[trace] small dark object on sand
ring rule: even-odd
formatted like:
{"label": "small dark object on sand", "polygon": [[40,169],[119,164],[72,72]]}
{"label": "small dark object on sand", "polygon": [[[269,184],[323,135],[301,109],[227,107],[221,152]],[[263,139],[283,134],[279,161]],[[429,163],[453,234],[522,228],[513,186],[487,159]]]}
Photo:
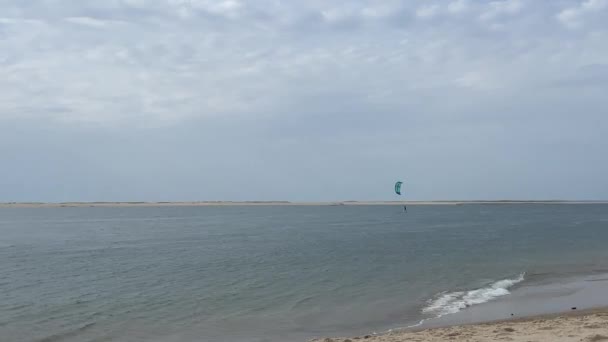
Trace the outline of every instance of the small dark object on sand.
{"label": "small dark object on sand", "polygon": [[574,310],[578,309],[575,307],[570,308],[573,310]]}
{"label": "small dark object on sand", "polygon": [[366,335],[365,334],[364,339],[368,339],[371,338],[371,335]]}
{"label": "small dark object on sand", "polygon": [[608,337],[606,336],[597,334],[597,335],[590,336],[585,339],[585,341],[594,342],[599,341],[608,340]]}

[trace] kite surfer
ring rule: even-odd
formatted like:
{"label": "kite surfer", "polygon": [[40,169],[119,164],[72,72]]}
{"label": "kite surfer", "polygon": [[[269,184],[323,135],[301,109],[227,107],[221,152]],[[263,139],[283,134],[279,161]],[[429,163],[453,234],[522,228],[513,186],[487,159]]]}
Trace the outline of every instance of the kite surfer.
{"label": "kite surfer", "polygon": [[[395,183],[394,189],[396,194],[400,196],[402,195],[401,190],[401,189],[403,182],[399,181]],[[404,206],[404,212],[407,212],[407,209],[405,205]]]}

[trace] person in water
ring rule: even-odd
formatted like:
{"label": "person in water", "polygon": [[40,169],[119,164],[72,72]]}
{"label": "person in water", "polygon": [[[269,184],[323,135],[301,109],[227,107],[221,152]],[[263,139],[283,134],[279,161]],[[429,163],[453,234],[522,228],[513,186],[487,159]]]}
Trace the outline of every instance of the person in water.
{"label": "person in water", "polygon": [[404,207],[404,211],[407,212],[407,209],[405,205]]}

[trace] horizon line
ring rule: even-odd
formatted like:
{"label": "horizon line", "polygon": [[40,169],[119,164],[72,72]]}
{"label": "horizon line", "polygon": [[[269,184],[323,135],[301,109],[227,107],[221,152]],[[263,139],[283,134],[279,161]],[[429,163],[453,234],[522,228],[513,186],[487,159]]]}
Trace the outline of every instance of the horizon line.
{"label": "horizon line", "polygon": [[257,205],[308,205],[331,206],[342,205],[346,206],[351,205],[437,205],[482,204],[608,204],[608,200],[574,200],[552,199],[541,200],[505,199],[498,200],[380,200],[376,201],[360,200],[316,201],[298,201],[276,200],[249,200],[245,201],[223,200],[183,201],[80,201],[58,202],[38,202],[34,201],[26,202],[0,202],[0,207],[84,207],[107,206],[105,207],[118,206],[204,206]]}

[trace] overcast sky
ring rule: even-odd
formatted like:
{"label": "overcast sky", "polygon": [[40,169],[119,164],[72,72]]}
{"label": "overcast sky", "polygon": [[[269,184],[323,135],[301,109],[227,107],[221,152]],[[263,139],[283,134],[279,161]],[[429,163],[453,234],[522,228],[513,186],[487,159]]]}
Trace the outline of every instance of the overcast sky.
{"label": "overcast sky", "polygon": [[391,200],[394,181],[403,179],[406,199],[608,199],[608,0],[506,0],[500,1],[466,0],[443,1],[371,0],[216,0],[0,0],[0,201],[191,200]]}

